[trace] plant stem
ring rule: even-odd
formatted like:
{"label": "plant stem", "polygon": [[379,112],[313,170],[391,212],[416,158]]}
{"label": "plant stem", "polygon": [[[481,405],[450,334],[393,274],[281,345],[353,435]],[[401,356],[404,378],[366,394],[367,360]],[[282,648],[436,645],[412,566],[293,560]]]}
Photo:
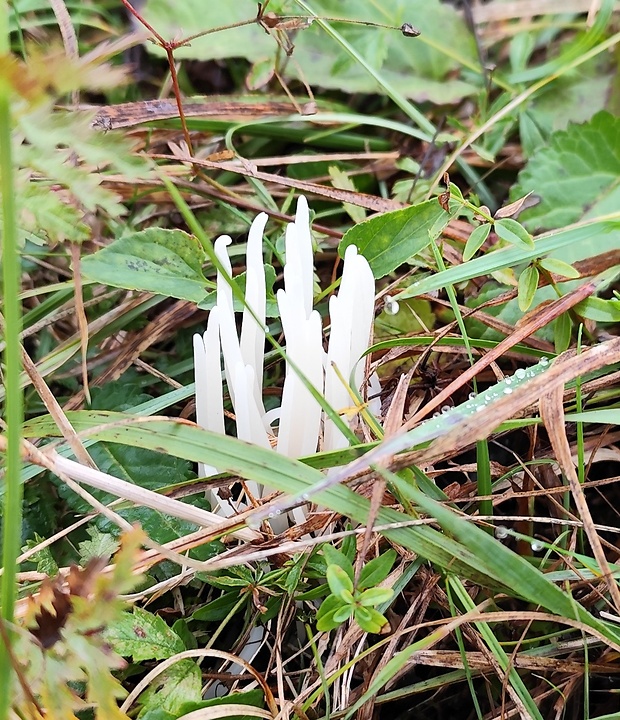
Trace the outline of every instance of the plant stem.
{"label": "plant stem", "polygon": [[[6,391],[5,411],[4,415],[7,428],[7,442],[5,488],[3,515],[3,543],[2,558],[4,570],[0,592],[1,616],[2,622],[12,623],[15,601],[16,563],[21,541],[22,488],[20,477],[21,464],[20,453],[21,429],[23,417],[23,398],[19,383],[21,366],[19,341],[21,324],[19,294],[20,261],[18,251],[17,225],[13,168],[10,107],[11,87],[6,78],[0,78],[0,191],[2,206],[2,244],[0,249],[2,264],[2,302],[5,325],[4,380]],[[0,720],[8,717],[10,706],[10,689],[12,677],[12,668],[9,649],[5,643],[0,643]],[[8,26],[8,5],[0,2],[0,57],[8,55],[11,47]]]}

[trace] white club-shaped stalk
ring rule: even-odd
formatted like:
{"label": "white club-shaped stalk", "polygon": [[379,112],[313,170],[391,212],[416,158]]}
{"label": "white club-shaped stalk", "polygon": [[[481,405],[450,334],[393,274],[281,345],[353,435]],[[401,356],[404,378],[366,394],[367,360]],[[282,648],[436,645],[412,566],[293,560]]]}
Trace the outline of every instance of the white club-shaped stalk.
{"label": "white club-shaped stalk", "polygon": [[[197,423],[213,432],[224,433],[222,370],[220,354],[223,358],[224,372],[236,419],[237,435],[240,439],[265,447],[270,447],[271,420],[279,416],[277,451],[290,457],[300,457],[317,452],[323,423],[322,449],[329,450],[347,446],[348,440],[323,413],[320,405],[308,388],[309,383],[338,413],[354,404],[346,382],[359,392],[363,379],[364,365],[360,360],[368,346],[374,313],[374,279],[367,261],[352,245],[346,249],[340,291],[329,300],[331,331],[327,355],[324,351],[321,317],[313,308],[314,265],[308,206],[304,197],[299,197],[295,221],[287,226],[285,240],[284,288],[278,291],[277,298],[285,341],[286,369],[280,408],[265,413],[262,396],[266,308],[266,293],[262,241],[267,216],[262,212],[252,223],[247,243],[245,303],[240,338],[237,331],[232,289],[222,273],[217,274],[216,306],[211,311],[204,336],[194,335]],[[233,271],[227,249],[232,239],[222,235],[214,244],[215,254],[230,277]],[[219,502],[222,514],[231,515],[236,511],[231,502],[222,502],[214,493],[213,499]],[[258,497],[261,493],[255,483],[248,483],[248,489]],[[217,472],[216,468],[200,466],[205,475]]]}
{"label": "white club-shaped stalk", "polygon": [[[359,391],[363,380],[364,364],[361,360],[363,354],[368,347],[374,314],[374,278],[366,259],[357,253],[357,248],[353,245],[346,247],[343,271],[339,293],[330,298],[329,309],[331,325],[328,349],[325,366],[325,398],[334,410],[340,411],[353,405],[353,400],[346,383],[350,382],[355,390]],[[332,450],[345,447],[349,444],[347,439],[327,416],[324,423],[323,450]]]}

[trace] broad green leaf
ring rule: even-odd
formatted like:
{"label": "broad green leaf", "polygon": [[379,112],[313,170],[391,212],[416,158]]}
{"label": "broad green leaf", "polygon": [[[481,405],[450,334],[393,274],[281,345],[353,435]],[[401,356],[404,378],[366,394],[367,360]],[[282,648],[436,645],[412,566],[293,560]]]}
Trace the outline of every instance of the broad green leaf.
{"label": "broad green leaf", "polygon": [[396,553],[393,549],[389,549],[377,557],[367,563],[362,569],[359,580],[358,587],[361,591],[367,588],[374,588],[386,579],[391,570],[396,557]]}
{"label": "broad green leaf", "polygon": [[463,261],[465,262],[471,259],[488,238],[492,226],[488,223],[478,226],[474,229],[467,240],[463,254]]}
{"label": "broad green leaf", "polygon": [[169,230],[153,227],[120,238],[96,253],[82,259],[82,272],[87,279],[111,286],[145,291],[192,301],[197,303],[204,299],[209,285],[201,269],[206,260],[206,254],[197,239],[180,230]]}
{"label": "broad green leaf", "polygon": [[500,238],[513,245],[523,246],[526,248],[534,248],[534,242],[531,236],[520,223],[513,219],[509,218],[503,218],[495,221],[494,226],[495,232]]}
{"label": "broad green leaf", "polygon": [[450,216],[440,205],[438,200],[434,199],[407,208],[386,213],[353,226],[344,236],[339,246],[339,253],[343,258],[346,247],[352,244],[356,245],[360,253],[366,257],[376,278],[380,278],[391,272],[430,244],[431,240],[430,232],[433,227],[438,231],[448,223]]}
{"label": "broad green leaf", "polygon": [[153,659],[157,660],[166,659],[177,653],[182,652],[185,648],[183,643],[179,636],[171,630],[162,618],[136,606],[132,612],[126,612],[104,631],[105,639],[119,655],[132,658],[135,663]]}
{"label": "broad green leaf", "polygon": [[[517,198],[531,191],[541,199],[538,205],[523,212],[520,219],[531,232],[560,227],[616,211],[620,202],[620,119],[605,111],[600,111],[589,122],[579,125],[570,125],[567,129],[553,133],[548,143],[537,151],[519,175],[518,182],[511,192],[511,197]],[[561,259],[568,263],[618,247],[618,232],[610,236],[596,238],[596,242],[580,244],[570,256],[562,255]]]}
{"label": "broad green leaf", "polygon": [[[452,102],[475,91],[475,86],[458,77],[458,71],[462,66],[478,71],[475,42],[463,19],[451,6],[432,0],[417,5],[413,18],[408,0],[394,0],[386,5],[379,5],[371,0],[359,0],[352,5],[339,0],[309,0],[308,5],[318,16],[389,24],[397,26],[408,20],[421,30],[420,38],[405,38],[399,31],[348,23],[330,23],[364,58],[367,62],[406,97],[438,103]],[[282,70],[287,76],[302,77],[307,84],[354,93],[377,93],[377,82],[340,46],[315,21],[311,26],[295,33],[293,59]],[[206,3],[201,0],[187,0],[180,4],[171,0],[149,0],[141,11],[154,28],[167,29],[167,36],[187,36],[211,28],[251,19],[256,16],[256,3],[251,0],[238,0],[234,2]],[[274,60],[278,48],[276,40],[255,24],[208,35],[176,49],[176,58],[216,59],[244,57],[251,62],[264,62],[265,58]],[[297,14],[300,7],[294,3],[272,3],[268,9],[288,15]],[[162,55],[162,50],[150,43],[147,50]],[[458,46],[452,41],[459,37]]]}
{"label": "broad green leaf", "polygon": [[532,303],[538,286],[539,272],[536,266],[531,264],[522,271],[519,277],[518,286],[518,301],[519,309],[523,312],[528,310]]}
{"label": "broad green leaf", "polygon": [[329,595],[321,604],[317,612],[317,629],[321,631],[328,631],[338,626],[341,622],[334,619],[335,614],[341,610],[344,604],[340,599],[340,598],[334,595]]}
{"label": "broad green leaf", "polygon": [[353,583],[347,572],[337,565],[328,565],[326,576],[332,594],[339,597],[345,602],[351,602],[352,599],[351,594],[353,590]]}

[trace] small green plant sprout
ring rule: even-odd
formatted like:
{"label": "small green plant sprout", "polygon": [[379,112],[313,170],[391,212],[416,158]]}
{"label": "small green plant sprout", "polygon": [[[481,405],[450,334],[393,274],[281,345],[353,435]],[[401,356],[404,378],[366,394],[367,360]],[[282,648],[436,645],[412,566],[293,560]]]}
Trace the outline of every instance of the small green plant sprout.
{"label": "small green plant sprout", "polygon": [[363,567],[356,586],[352,563],[343,553],[326,544],[322,550],[327,564],[326,576],[330,592],[321,605],[317,615],[317,630],[322,631],[329,631],[352,619],[364,632],[378,634],[389,622],[375,607],[392,599],[394,592],[391,588],[377,587],[388,577],[396,557],[396,552],[390,549],[368,563]]}

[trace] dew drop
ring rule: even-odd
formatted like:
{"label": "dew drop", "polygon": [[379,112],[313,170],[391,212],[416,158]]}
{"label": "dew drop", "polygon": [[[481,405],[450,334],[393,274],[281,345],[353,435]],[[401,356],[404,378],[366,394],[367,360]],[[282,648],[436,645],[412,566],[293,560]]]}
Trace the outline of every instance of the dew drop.
{"label": "dew drop", "polygon": [[526,371],[522,368],[520,368],[516,370],[515,375],[517,379],[522,380],[526,377]]}
{"label": "dew drop", "polygon": [[513,392],[512,388],[508,387],[505,387],[503,392],[507,395],[512,393]]}
{"label": "dew drop", "polygon": [[478,405],[476,408],[476,412],[482,412],[485,408],[485,406],[483,405]]}
{"label": "dew drop", "polygon": [[274,516],[278,516],[282,514],[282,510],[278,509],[276,509],[273,514]]}
{"label": "dew drop", "polygon": [[444,414],[448,413],[451,409],[451,407],[446,405],[444,406],[442,406],[441,411],[442,414]]}
{"label": "dew drop", "polygon": [[469,397],[470,400],[474,400],[477,396],[477,393],[475,392],[470,392],[468,397]]}
{"label": "dew drop", "polygon": [[544,545],[540,542],[536,540],[535,540],[531,542],[531,548],[533,552],[539,552],[543,550],[544,549]]}
{"label": "dew drop", "polygon": [[508,385],[512,384],[512,379],[510,377],[506,377],[504,382],[505,382],[506,385]]}
{"label": "dew drop", "polygon": [[544,357],[543,356],[540,360],[540,365],[545,366],[546,366],[550,363],[549,362],[548,358]]}
{"label": "dew drop", "polygon": [[440,417],[441,413],[437,411],[433,413],[433,418],[436,418]]}
{"label": "dew drop", "polygon": [[400,307],[398,301],[394,300],[391,296],[387,295],[384,299],[384,311],[389,315],[396,315],[399,311]]}
{"label": "dew drop", "polygon": [[509,534],[509,533],[508,529],[504,526],[500,525],[495,528],[495,529],[494,533],[496,538],[501,540],[507,538]]}
{"label": "dew drop", "polygon": [[308,493],[303,493],[301,496],[302,500],[307,501],[310,499],[310,494]]}

